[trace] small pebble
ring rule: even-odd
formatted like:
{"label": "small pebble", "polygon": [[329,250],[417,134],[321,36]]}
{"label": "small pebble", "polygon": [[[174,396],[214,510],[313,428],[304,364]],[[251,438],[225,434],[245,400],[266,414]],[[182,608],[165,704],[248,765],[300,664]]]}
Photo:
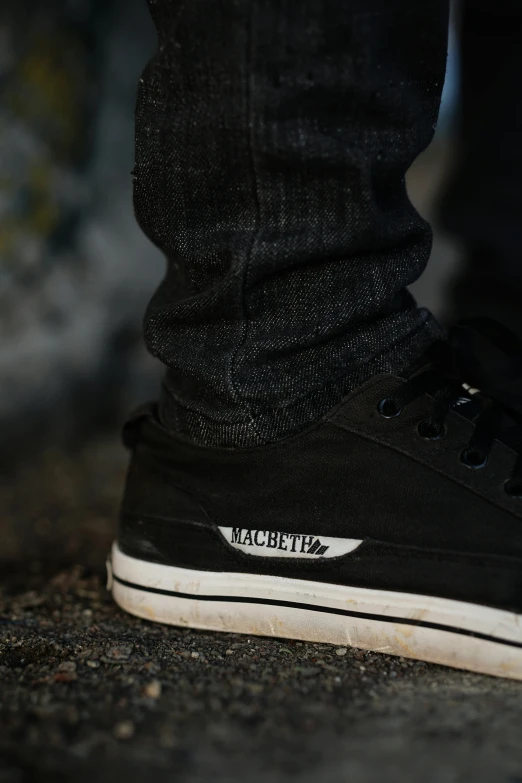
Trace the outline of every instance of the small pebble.
{"label": "small pebble", "polygon": [[347,654],[348,650],[347,648],[343,647],[336,649],[336,655],[341,656],[343,656]]}
{"label": "small pebble", "polygon": [[107,651],[106,657],[111,659],[117,661],[127,660],[131,655],[133,650],[132,646],[126,645],[120,645],[118,646],[113,646]]}
{"label": "small pebble", "polygon": [[133,736],[135,732],[135,728],[134,724],[130,721],[121,721],[115,725],[113,732],[116,739],[125,740],[129,739]]}
{"label": "small pebble", "polygon": [[86,663],[87,666],[93,669],[99,668],[100,667],[100,663],[98,661],[92,660],[88,660]]}
{"label": "small pebble", "polygon": [[191,657],[195,659],[198,658],[199,658],[199,653],[194,651],[194,652],[191,653]]}
{"label": "small pebble", "polygon": [[76,663],[72,661],[65,661],[61,663],[60,664],[58,668],[58,672],[67,673],[74,673],[76,670]]}
{"label": "small pebble", "polygon": [[152,699],[158,699],[161,695],[162,688],[159,680],[152,680],[145,686],[144,691],[145,696]]}
{"label": "small pebble", "polygon": [[226,655],[232,655],[234,654],[234,650],[231,649],[227,649],[226,651]]}

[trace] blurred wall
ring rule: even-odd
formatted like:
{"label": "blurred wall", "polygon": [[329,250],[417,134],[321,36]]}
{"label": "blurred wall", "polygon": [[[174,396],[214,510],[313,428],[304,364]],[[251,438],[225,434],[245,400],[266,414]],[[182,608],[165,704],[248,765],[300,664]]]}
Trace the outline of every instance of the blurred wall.
{"label": "blurred wall", "polygon": [[133,118],[136,87],[141,71],[155,47],[155,34],[145,0],[2,0],[0,11],[0,433],[0,451],[10,450],[29,436],[42,443],[69,440],[114,417],[125,408],[153,391],[159,371],[142,347],[140,329],[145,304],[162,273],[163,259],[135,224],[132,208]]}

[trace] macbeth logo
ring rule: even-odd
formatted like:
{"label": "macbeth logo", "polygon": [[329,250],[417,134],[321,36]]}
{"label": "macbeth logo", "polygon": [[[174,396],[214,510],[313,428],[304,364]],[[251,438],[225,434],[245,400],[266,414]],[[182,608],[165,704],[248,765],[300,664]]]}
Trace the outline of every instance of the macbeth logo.
{"label": "macbeth logo", "polygon": [[314,535],[289,533],[279,531],[257,530],[235,527],[219,527],[220,531],[231,546],[249,554],[273,557],[311,558],[330,557],[336,557],[353,551],[361,542],[360,540],[321,536],[320,538]]}
{"label": "macbeth logo", "polygon": [[297,534],[289,534],[273,531],[262,531],[258,530],[254,531],[237,528],[232,528],[231,543],[246,546],[264,547],[286,551],[293,553],[298,552],[301,554],[305,553],[310,555],[323,556],[329,547],[321,544],[321,541],[313,536],[309,536]]}

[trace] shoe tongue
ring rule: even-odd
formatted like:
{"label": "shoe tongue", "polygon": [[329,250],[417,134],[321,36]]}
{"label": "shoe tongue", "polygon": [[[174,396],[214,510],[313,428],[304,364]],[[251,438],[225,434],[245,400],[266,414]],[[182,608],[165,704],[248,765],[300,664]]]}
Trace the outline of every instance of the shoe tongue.
{"label": "shoe tongue", "polygon": [[436,372],[440,366],[443,354],[446,349],[446,342],[438,341],[429,346],[426,350],[401,372],[397,375],[407,380],[423,371],[431,369]]}

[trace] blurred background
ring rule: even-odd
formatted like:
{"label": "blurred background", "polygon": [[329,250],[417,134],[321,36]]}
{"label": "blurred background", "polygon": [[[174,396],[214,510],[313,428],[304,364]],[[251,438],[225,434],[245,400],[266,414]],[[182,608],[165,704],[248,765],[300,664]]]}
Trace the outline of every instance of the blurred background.
{"label": "blurred background", "polygon": [[2,434],[0,453],[27,457],[27,446],[37,449],[54,444],[70,444],[118,421],[119,413],[153,392],[158,370],[142,347],[140,331],[144,305],[162,273],[162,258],[136,225],[132,211],[133,117],[136,88],[142,70],[155,46],[155,32],[144,0],[48,0],[44,3],[21,0],[2,0],[0,11],[0,428]]}

